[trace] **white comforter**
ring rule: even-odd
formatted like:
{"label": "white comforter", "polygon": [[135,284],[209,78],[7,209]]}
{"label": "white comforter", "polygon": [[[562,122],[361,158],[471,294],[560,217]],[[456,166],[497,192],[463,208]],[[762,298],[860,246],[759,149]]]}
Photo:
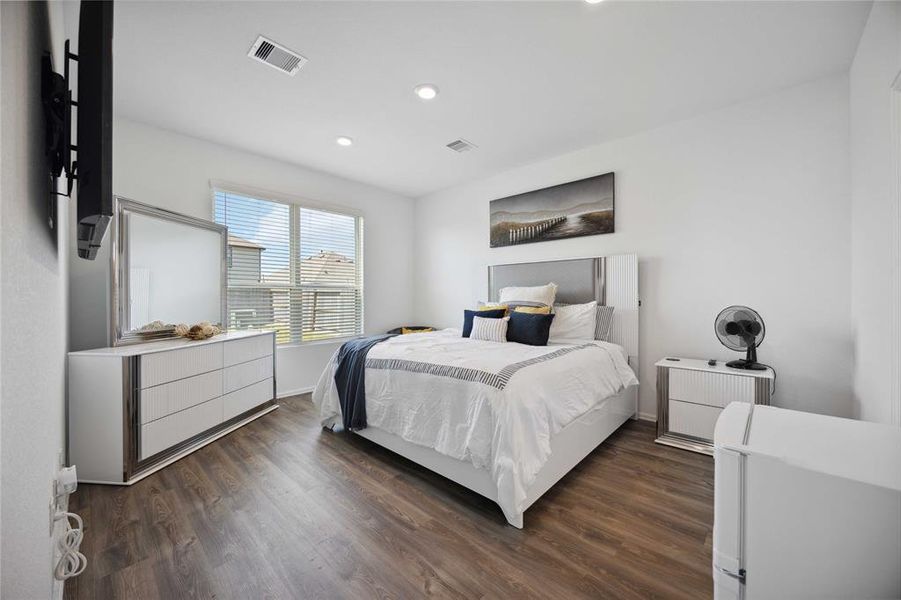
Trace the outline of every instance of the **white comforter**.
{"label": "white comforter", "polygon": [[[522,512],[528,488],[549,457],[551,436],[610,396],[638,382],[625,359],[621,346],[599,341],[575,341],[540,347],[511,343],[488,342],[462,338],[459,330],[450,329],[437,332],[396,336],[374,346],[368,353],[365,376],[367,424],[457,459],[491,471],[498,490],[498,502],[508,519]],[[340,420],[340,407],[334,379],[334,356],[318,382],[312,397],[324,425],[329,426]]]}

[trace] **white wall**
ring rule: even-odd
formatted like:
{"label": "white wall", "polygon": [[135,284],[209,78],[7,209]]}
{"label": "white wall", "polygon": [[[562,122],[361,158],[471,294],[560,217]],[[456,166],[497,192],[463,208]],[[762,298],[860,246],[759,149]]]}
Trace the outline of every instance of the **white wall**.
{"label": "white wall", "polygon": [[[898,365],[891,369],[893,336],[890,332],[891,314],[897,298],[893,299],[891,269],[893,222],[899,218],[892,187],[893,170],[891,98],[893,82],[901,70],[901,4],[885,2],[875,2],[850,71],[851,174],[852,214],[852,320],[855,345],[854,391],[855,413],[860,419],[892,423],[892,377],[899,377]],[[896,408],[895,423],[900,416]]]}
{"label": "white wall", "polygon": [[[654,362],[667,355],[731,359],[739,356],[720,346],[712,330],[717,311],[730,304],[746,304],[759,310],[767,324],[767,337],[759,352],[760,359],[778,368],[777,405],[844,416],[851,415],[850,254],[848,150],[848,77],[834,76],[642,134],[570,153],[427,196],[417,202],[415,216],[416,284],[414,301],[416,321],[439,326],[459,326],[463,310],[486,296],[486,265],[632,252],[640,256],[641,327],[640,410],[646,417],[656,415]],[[616,234],[492,249],[488,248],[489,200],[610,171],[616,174]]]}
{"label": "white wall", "polygon": [[[3,228],[0,237],[0,407],[0,477],[0,597],[43,600],[62,590],[52,579],[54,545],[49,534],[49,504],[60,453],[64,448],[66,318],[66,200],[61,200],[59,212],[48,207],[50,187],[44,160],[40,59],[44,50],[52,50],[57,70],[62,70],[62,7],[58,4],[4,2],[0,4],[1,51],[0,124],[3,134],[0,148],[0,220]],[[51,230],[47,225],[49,212],[57,219],[57,230]]]}
{"label": "white wall", "polygon": [[[365,328],[367,333],[377,333],[410,322],[412,310],[412,200],[356,182],[118,118],[114,124],[114,193],[131,199],[205,219],[212,219],[210,180],[221,180],[305,198],[318,203],[347,207],[362,212],[364,219],[364,260]],[[107,266],[109,239],[94,264],[73,257],[72,318],[73,347],[106,346],[106,330]],[[312,388],[338,343],[327,342],[280,348],[276,358],[279,395]]]}

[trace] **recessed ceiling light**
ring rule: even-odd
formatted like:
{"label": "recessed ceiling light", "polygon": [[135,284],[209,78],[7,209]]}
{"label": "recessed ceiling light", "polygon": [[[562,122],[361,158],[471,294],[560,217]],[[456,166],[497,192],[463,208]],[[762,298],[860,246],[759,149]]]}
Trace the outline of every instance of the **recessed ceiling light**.
{"label": "recessed ceiling light", "polygon": [[590,4],[598,4],[604,0],[586,0],[584,1]]}
{"label": "recessed ceiling light", "polygon": [[435,85],[431,84],[420,84],[414,88],[414,91],[418,97],[424,100],[430,100],[435,98],[438,94],[439,90]]}
{"label": "recessed ceiling light", "polygon": [[336,143],[341,146],[345,146],[345,147],[353,145],[353,138],[346,136],[338,136],[336,139]]}

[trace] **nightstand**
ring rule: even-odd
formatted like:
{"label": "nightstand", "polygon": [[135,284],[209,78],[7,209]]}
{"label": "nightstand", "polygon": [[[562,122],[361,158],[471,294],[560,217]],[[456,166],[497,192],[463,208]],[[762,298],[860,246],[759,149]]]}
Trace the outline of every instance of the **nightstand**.
{"label": "nightstand", "polygon": [[736,369],[725,366],[725,361],[718,361],[715,366],[708,365],[707,360],[668,357],[657,362],[657,437],[656,442],[692,451],[712,455],[714,427],[722,409],[732,402],[743,402],[769,405],[775,373],[770,369],[759,371]]}

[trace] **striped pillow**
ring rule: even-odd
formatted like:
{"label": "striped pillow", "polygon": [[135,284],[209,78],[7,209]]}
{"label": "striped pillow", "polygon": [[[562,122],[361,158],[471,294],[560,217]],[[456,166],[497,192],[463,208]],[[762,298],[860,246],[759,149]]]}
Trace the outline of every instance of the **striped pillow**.
{"label": "striped pillow", "polygon": [[[608,306],[598,305],[596,311],[596,320],[594,338],[595,340],[608,341],[613,320],[613,316],[615,308],[614,306]],[[557,306],[570,306],[567,304],[562,304],[558,303]]]}
{"label": "striped pillow", "polygon": [[509,317],[499,318],[486,318],[475,316],[473,320],[473,327],[470,335],[470,339],[498,342],[506,342],[506,340]]}
{"label": "striped pillow", "polygon": [[598,306],[597,310],[595,334],[594,340],[608,341],[613,320],[613,316],[615,307],[611,306]]}

